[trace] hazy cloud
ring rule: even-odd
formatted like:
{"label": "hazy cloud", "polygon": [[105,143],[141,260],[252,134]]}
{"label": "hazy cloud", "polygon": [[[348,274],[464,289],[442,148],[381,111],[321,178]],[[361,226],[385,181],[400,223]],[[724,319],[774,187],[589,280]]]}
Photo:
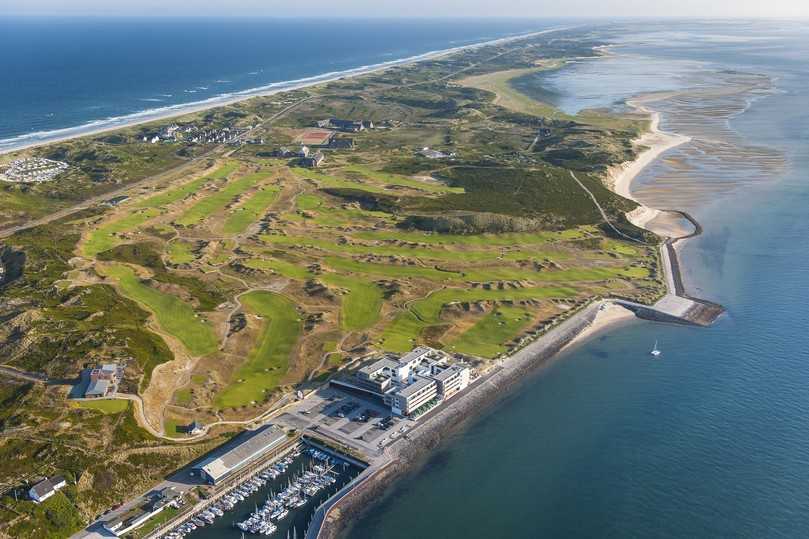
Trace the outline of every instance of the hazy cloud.
{"label": "hazy cloud", "polygon": [[748,17],[809,17],[809,0],[532,0],[341,0],[309,0],[301,2],[266,0],[0,0],[0,14],[21,14],[174,16],[185,15],[208,16],[283,16],[412,17],[496,16],[530,17],[534,18],[564,16],[616,17],[621,16],[674,16],[707,17],[737,16]]}

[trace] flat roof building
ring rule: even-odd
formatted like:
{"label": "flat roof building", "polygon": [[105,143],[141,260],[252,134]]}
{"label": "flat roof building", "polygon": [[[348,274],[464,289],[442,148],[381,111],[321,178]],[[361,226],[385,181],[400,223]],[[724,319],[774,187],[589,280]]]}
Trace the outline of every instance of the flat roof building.
{"label": "flat roof building", "polygon": [[438,397],[438,385],[432,378],[416,376],[410,384],[393,394],[391,405],[391,410],[398,415],[410,415],[419,408]]}
{"label": "flat roof building", "polygon": [[87,388],[85,392],[85,397],[90,398],[104,397],[108,394],[110,387],[110,381],[106,379],[96,379],[91,381]]}
{"label": "flat roof building", "polygon": [[232,441],[225,445],[223,449],[205,458],[193,467],[207,481],[212,484],[216,484],[244,466],[256,460],[271,450],[281,446],[287,439],[287,434],[274,425],[266,425],[256,430],[243,433]]}
{"label": "flat roof building", "polygon": [[398,358],[383,357],[358,369],[352,377],[338,378],[331,381],[332,384],[345,388],[350,391],[360,391],[379,399],[397,415],[409,415],[434,399],[446,399],[468,387],[471,375],[469,367],[462,364],[451,364],[448,356],[442,352],[425,346],[420,346]]}

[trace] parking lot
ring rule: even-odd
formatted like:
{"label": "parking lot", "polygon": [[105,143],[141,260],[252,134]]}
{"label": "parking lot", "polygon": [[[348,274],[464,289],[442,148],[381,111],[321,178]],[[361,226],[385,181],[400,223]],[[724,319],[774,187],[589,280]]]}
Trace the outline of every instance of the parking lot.
{"label": "parking lot", "polygon": [[390,410],[379,403],[346,393],[334,388],[324,388],[309,396],[304,400],[290,407],[280,419],[298,428],[310,428],[357,446],[375,453],[385,446],[406,434],[411,425],[410,421],[392,416]]}

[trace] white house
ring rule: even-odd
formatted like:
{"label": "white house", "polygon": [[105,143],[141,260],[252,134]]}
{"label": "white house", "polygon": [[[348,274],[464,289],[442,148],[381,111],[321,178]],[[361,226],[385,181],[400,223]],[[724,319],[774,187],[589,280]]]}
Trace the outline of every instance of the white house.
{"label": "white house", "polygon": [[36,503],[41,503],[53,495],[68,484],[63,476],[55,476],[53,477],[44,479],[35,484],[28,492],[30,498]]}

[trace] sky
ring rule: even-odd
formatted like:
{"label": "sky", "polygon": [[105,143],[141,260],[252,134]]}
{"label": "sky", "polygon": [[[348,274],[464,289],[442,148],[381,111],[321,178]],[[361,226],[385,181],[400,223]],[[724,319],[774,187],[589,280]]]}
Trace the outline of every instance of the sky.
{"label": "sky", "polygon": [[668,16],[699,17],[809,17],[809,0],[524,0],[307,0],[300,2],[285,0],[30,0],[0,0],[0,14],[63,15],[180,16],[190,14],[197,16],[237,16],[410,17],[479,17],[504,16],[537,18],[566,16],[579,17]]}

